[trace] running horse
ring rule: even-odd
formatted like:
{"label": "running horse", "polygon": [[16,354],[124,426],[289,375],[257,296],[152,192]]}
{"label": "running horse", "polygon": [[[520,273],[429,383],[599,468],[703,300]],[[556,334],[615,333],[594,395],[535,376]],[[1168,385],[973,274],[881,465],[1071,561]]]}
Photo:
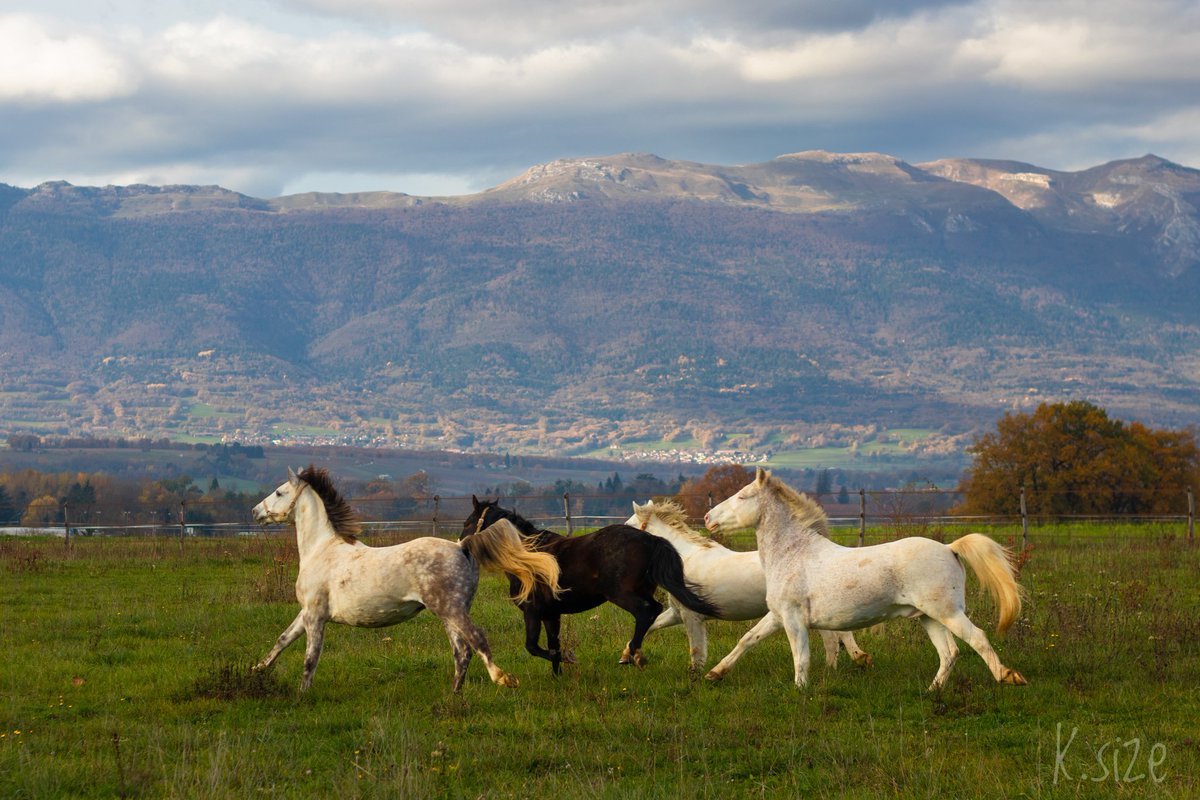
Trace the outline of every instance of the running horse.
{"label": "running horse", "polygon": [[507,572],[518,597],[527,599],[536,584],[549,598],[557,593],[559,568],[553,557],[527,549],[513,524],[503,521],[481,530],[478,536],[457,543],[429,536],[388,547],[370,547],[357,539],[361,526],[356,514],[336,490],[326,470],[311,466],[297,474],[289,468],[287,480],[252,509],[253,517],[261,524],[294,522],[300,561],[295,593],[302,609],[254,670],[269,668],[284,649],[303,634],[308,637],[301,690],[309,689],[321,654],[325,626],[330,621],[358,627],[383,627],[406,621],[426,607],[443,621],[452,647],[454,663],[453,692],[460,691],[473,653],[479,653],[494,684],[515,688],[519,681],[494,663],[485,634],[469,617],[481,569]]}
{"label": "running horse", "polygon": [[[624,648],[618,663],[643,666],[648,662],[641,649],[644,636],[664,608],[653,596],[660,586],[689,609],[708,616],[720,616],[720,611],[685,578],[681,557],[668,541],[624,524],[611,525],[581,536],[565,536],[538,528],[516,512],[500,507],[497,502],[482,502],[472,496],[473,510],[462,526],[463,542],[502,520],[509,520],[533,548],[554,557],[560,567],[560,596],[540,585],[522,598],[515,576],[510,576],[511,594],[524,615],[527,652],[551,661],[553,674],[560,674],[562,661],[573,662],[573,655],[562,650],[560,639],[561,615],[585,612],[609,601],[633,615],[635,622],[633,635]],[[541,630],[545,627],[547,647],[540,646]]]}
{"label": "running horse", "polygon": [[[633,503],[633,514],[625,523],[670,541],[682,557],[686,576],[701,587],[706,595],[719,605],[725,620],[757,620],[769,613],[766,600],[766,581],[758,551],[732,551],[711,538],[698,534],[688,525],[686,513],[681,506],[669,500],[651,501],[643,505]],[[683,607],[671,598],[668,606],[652,624],[649,632],[681,624],[685,627],[693,671],[702,670],[707,660],[707,631],[705,623],[709,618]],[[828,667],[836,668],[840,648],[844,647],[853,662],[861,666],[873,664],[871,656],[860,648],[851,632],[820,630]]]}
{"label": "running horse", "polygon": [[929,688],[934,691],[943,687],[959,653],[955,636],[966,642],[982,657],[997,683],[1026,685],[1023,675],[1002,663],[983,632],[965,614],[965,565],[969,566],[994,599],[999,613],[998,632],[1007,629],[1020,613],[1023,591],[1016,580],[1010,552],[989,537],[972,532],[946,545],[925,537],[910,537],[873,546],[850,548],[833,543],[827,536],[827,519],[821,506],[759,467],[754,480],[705,514],[706,527],[713,532],[754,527],[766,579],[766,600],[770,611],[706,677],[719,680],[747,648],[782,626],[788,637],[793,657],[795,684],[806,686],[809,661],[808,628],[854,630],[896,618],[917,618],[939,655],[939,668]]}

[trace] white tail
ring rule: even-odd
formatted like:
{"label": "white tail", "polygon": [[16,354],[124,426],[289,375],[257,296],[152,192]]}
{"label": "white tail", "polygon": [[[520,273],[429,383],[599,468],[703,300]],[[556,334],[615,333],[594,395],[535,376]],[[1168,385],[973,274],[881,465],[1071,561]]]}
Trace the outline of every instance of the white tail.
{"label": "white tail", "polygon": [[1004,632],[1015,620],[1021,611],[1024,589],[1017,582],[1011,551],[983,534],[971,533],[947,545],[959,558],[969,566],[994,599],[999,610],[998,632]]}

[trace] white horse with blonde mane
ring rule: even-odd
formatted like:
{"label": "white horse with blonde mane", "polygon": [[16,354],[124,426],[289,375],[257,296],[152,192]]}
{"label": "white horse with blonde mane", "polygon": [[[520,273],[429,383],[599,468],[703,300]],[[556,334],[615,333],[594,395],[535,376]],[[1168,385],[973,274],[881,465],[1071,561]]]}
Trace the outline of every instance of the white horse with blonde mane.
{"label": "white horse with blonde mane", "polygon": [[304,633],[308,638],[301,689],[309,689],[321,654],[325,624],[330,621],[358,627],[383,627],[406,621],[426,607],[443,621],[452,646],[455,667],[453,692],[461,689],[473,651],[479,654],[494,684],[515,687],[519,681],[494,664],[486,636],[468,615],[476,590],[481,568],[507,573],[515,577],[521,599],[528,597],[539,580],[557,594],[559,567],[553,556],[528,550],[515,526],[503,519],[460,543],[428,536],[389,547],[369,547],[356,538],[361,526],[355,513],[336,491],[326,471],[311,466],[298,475],[288,469],[288,480],[253,508],[253,517],[261,524],[294,522],[300,561],[295,593],[302,609],[269,652],[253,669],[269,668],[281,652]]}
{"label": "white horse with blonde mane", "polygon": [[958,655],[955,635],[968,643],[983,659],[997,682],[1016,685],[1027,684],[1020,673],[1002,664],[985,635],[965,615],[965,561],[992,595],[999,610],[998,631],[1005,631],[1020,614],[1022,596],[1008,550],[982,534],[968,534],[947,545],[926,538],[913,537],[873,546],[848,548],[827,539],[827,518],[819,505],[759,468],[755,480],[709,511],[704,520],[710,532],[755,527],[766,579],[766,600],[770,611],[708,675],[720,679],[747,648],[782,626],[790,641],[797,686],[806,686],[809,663],[808,627],[850,631],[900,617],[918,618],[938,653],[940,664],[929,690],[941,689]]}
{"label": "white horse with blonde mane", "polygon": [[[682,557],[686,578],[698,586],[702,594],[710,599],[721,611],[720,617],[709,617],[686,608],[669,596],[669,607],[656,618],[648,632],[681,624],[685,626],[691,658],[691,668],[697,671],[703,668],[708,658],[706,621],[715,618],[734,621],[758,619],[769,613],[766,600],[766,579],[758,552],[730,550],[711,538],[698,534],[688,525],[686,512],[673,501],[651,501],[643,505],[633,504],[634,513],[625,524],[668,540]],[[844,647],[853,661],[863,666],[872,664],[872,658],[858,646],[851,632],[821,630],[827,665],[836,668],[840,645]]]}

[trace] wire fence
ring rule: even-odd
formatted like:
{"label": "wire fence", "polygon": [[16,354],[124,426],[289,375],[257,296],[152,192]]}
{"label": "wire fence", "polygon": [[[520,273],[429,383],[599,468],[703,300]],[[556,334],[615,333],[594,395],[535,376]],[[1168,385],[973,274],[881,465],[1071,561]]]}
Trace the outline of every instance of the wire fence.
{"label": "wire fence", "polygon": [[[1030,513],[1027,495],[1022,490],[1018,510],[1012,514],[972,515],[960,513],[965,497],[959,492],[935,489],[844,492],[816,497],[827,513],[833,538],[843,543],[860,545],[912,535],[938,535],[939,530],[969,527],[991,530],[1028,546],[1031,539],[1053,536],[1098,536],[1114,538],[1151,535],[1179,536],[1195,541],[1195,492],[1189,487],[1179,493],[1177,508],[1167,513],[1107,514],[1060,514]],[[253,522],[247,500],[203,497],[167,503],[61,505],[46,510],[45,521],[29,525],[0,526],[0,534],[61,536],[69,542],[74,537],[115,536],[178,537],[181,543],[191,538],[258,536],[264,530]],[[349,500],[362,519],[364,540],[392,540],[430,535],[456,539],[473,508],[473,496],[433,496],[423,497],[356,497]],[[524,516],[537,526],[570,535],[630,519],[633,501],[646,501],[628,494],[573,494],[569,492],[513,495],[500,498],[501,505]],[[702,527],[703,514],[721,498],[692,494],[672,497],[684,506],[694,527]]]}

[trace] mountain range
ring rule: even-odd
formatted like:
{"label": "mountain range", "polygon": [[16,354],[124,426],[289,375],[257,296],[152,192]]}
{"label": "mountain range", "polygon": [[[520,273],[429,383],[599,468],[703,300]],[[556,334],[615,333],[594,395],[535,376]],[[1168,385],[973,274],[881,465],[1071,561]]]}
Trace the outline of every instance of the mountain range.
{"label": "mountain range", "polygon": [[913,165],[887,155],[799,152],[748,166],[718,166],[633,154],[548,162],[482,193],[455,197],[419,197],[392,192],[253,198],[215,186],[77,186],[55,181],[29,189],[0,185],[0,431],[211,439],[369,442],[535,452],[591,452],[625,441],[673,441],[689,448],[765,450],[843,442],[876,429],[918,428],[935,431],[933,447],[958,447],[1005,412],[1047,400],[1085,398],[1124,418],[1173,427],[1200,420],[1200,172],[1151,155],[1068,173],[1010,161],[953,158]]}

